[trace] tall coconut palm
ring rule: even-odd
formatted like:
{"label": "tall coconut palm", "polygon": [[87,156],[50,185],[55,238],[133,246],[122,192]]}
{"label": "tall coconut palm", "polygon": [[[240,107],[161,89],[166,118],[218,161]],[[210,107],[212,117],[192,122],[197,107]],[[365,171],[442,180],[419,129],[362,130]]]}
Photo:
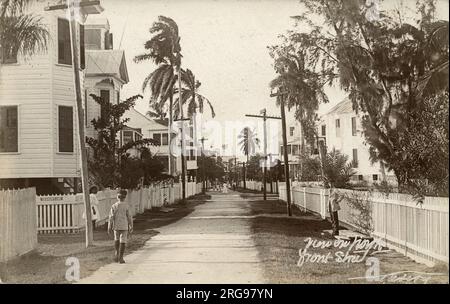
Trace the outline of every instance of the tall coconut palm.
{"label": "tall coconut palm", "polygon": [[259,147],[260,141],[255,131],[252,131],[249,127],[245,127],[241,132],[238,137],[239,140],[240,138],[239,144],[241,147],[242,152],[246,155],[247,159],[247,163],[249,160],[249,156],[254,153],[255,153],[256,149],[256,145],[257,146]]}
{"label": "tall coconut palm", "polygon": [[244,163],[243,172],[244,189],[246,189],[246,166],[248,165],[249,161],[249,156],[254,153],[256,152],[256,146],[258,146],[259,148],[260,141],[255,131],[252,131],[249,127],[245,127],[238,136],[238,139],[240,139],[239,144],[241,147],[241,149],[246,156],[247,159],[245,165]]}
{"label": "tall coconut palm", "polygon": [[163,108],[162,108],[158,105],[160,104],[154,103],[150,105],[151,110],[147,111],[146,115],[149,117],[160,119],[162,119],[162,120],[166,118],[166,113]]}
{"label": "tall coconut palm", "polygon": [[[180,38],[178,34],[178,27],[176,23],[173,19],[163,16],[159,16],[157,21],[153,23],[149,31],[152,37],[143,45],[147,52],[139,55],[134,58],[134,62],[138,63],[143,61],[150,60],[158,67],[144,79],[142,90],[149,88],[151,92],[150,104],[157,103],[159,108],[163,108],[168,102],[169,114],[169,130],[170,130],[173,123],[173,91],[177,78],[175,73],[179,68],[181,61],[181,55]],[[169,156],[171,154],[171,130],[169,132]],[[171,163],[170,156],[169,157],[169,163]]]}
{"label": "tall coconut palm", "polygon": [[49,34],[47,29],[42,20],[42,17],[28,13],[26,11],[33,1],[31,0],[0,0],[0,56],[3,60],[0,61],[0,65],[6,58],[12,57],[16,54],[20,54],[26,58],[34,55],[47,49],[47,45]]}
{"label": "tall coconut palm", "polygon": [[[181,70],[181,81],[184,86],[181,90],[181,96],[182,100],[181,104],[183,105],[187,104],[187,113],[189,117],[198,112],[203,113],[204,108],[204,104],[207,103],[211,111],[211,115],[214,119],[215,115],[214,109],[210,101],[204,96],[199,93],[198,92],[201,85],[201,82],[195,79],[195,76],[191,70],[187,69],[185,70]],[[178,96],[175,102],[175,107],[174,111],[176,117],[179,112],[179,98]],[[179,93],[179,89],[175,89],[175,94]]]}

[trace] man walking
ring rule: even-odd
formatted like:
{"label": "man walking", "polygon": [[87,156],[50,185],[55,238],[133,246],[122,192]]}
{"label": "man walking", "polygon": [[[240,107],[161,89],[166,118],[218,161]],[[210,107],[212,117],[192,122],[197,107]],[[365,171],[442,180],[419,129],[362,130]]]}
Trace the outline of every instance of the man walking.
{"label": "man walking", "polygon": [[108,227],[108,235],[113,231],[114,232],[115,250],[115,261],[121,263],[125,263],[123,257],[128,237],[128,233],[132,233],[133,229],[133,220],[130,214],[129,209],[129,204],[125,200],[127,194],[127,190],[119,190],[117,197],[118,201],[114,204],[112,206],[110,211]]}

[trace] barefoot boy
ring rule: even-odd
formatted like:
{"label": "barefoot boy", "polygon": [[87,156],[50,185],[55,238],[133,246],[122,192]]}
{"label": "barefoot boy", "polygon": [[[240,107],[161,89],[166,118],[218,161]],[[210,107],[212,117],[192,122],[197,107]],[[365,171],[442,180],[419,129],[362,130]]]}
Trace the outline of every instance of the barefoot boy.
{"label": "barefoot boy", "polygon": [[112,206],[110,211],[108,227],[108,235],[113,231],[114,232],[115,250],[115,261],[121,263],[121,264],[126,262],[123,259],[126,243],[127,243],[128,233],[132,233],[133,227],[133,220],[130,214],[129,210],[129,206],[125,199],[127,195],[127,190],[119,190],[117,197],[118,201],[114,204]]}

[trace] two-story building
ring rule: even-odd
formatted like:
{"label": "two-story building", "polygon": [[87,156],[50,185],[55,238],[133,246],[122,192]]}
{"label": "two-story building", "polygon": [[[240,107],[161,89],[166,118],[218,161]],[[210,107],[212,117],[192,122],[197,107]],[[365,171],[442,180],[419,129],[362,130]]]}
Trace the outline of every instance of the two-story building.
{"label": "two-story building", "polygon": [[[289,171],[290,177],[295,180],[298,180],[301,176],[301,163],[300,158],[302,147],[306,150],[308,148],[304,140],[300,122],[292,118],[290,119],[288,118],[286,125],[287,151],[288,157]],[[284,149],[282,139],[282,134],[280,134],[279,138],[280,151],[279,158],[284,166]],[[288,117],[294,115],[289,115],[290,114],[288,111]]]}
{"label": "two-story building", "polygon": [[381,182],[384,174],[388,182],[395,182],[395,178],[392,173],[382,168],[378,162],[372,163],[369,157],[369,147],[364,138],[362,131],[360,115],[353,111],[351,99],[346,98],[332,108],[325,114],[321,116],[318,125],[319,140],[323,140],[328,151],[335,149],[349,156],[349,161],[353,162],[356,173],[352,180],[357,181],[365,181],[369,184]]}
{"label": "two-story building", "polygon": [[[123,143],[125,143],[129,140],[136,140],[135,136],[137,135],[136,131],[140,132],[141,138],[151,138],[159,142],[159,145],[150,145],[149,148],[151,153],[164,164],[165,172],[163,173],[169,174],[169,144],[168,135],[169,129],[168,124],[168,120],[160,119],[154,119],[138,111],[134,107],[125,112],[122,118],[128,119],[127,125],[127,129],[122,130],[120,137]],[[172,165],[174,162],[172,159]]]}
{"label": "two-story building", "polygon": [[[43,23],[47,26],[49,36],[47,50],[26,59],[20,54],[11,54],[0,63],[0,188],[13,188],[35,186],[38,194],[51,193],[65,193],[77,190],[78,179],[80,175],[80,158],[77,140],[76,102],[74,88],[74,70],[72,64],[72,50],[69,21],[65,9],[46,11],[48,5],[59,4],[58,0],[32,3],[30,10],[41,13]],[[88,15],[101,13],[104,9],[99,5],[81,8],[76,34],[80,61],[79,70],[82,84],[84,81],[86,69],[86,59],[84,37],[84,21]]]}

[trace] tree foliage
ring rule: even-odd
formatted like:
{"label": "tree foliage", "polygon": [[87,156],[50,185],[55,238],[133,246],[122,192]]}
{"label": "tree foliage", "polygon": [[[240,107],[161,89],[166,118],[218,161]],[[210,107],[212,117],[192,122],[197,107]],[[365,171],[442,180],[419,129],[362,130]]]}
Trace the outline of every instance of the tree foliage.
{"label": "tree foliage", "polygon": [[[129,142],[119,147],[118,135],[126,126],[128,118],[123,119],[122,116],[127,110],[134,106],[136,100],[143,97],[139,95],[134,96],[116,104],[111,103],[92,93],[90,96],[101,106],[101,116],[91,121],[97,135],[96,138],[89,137],[85,140],[90,148],[88,163],[89,171],[94,182],[101,187],[116,187],[133,188],[137,187],[141,180],[145,175],[145,164],[151,159],[147,146],[151,144],[158,144],[152,139],[143,139]],[[135,157],[131,157],[127,151],[132,148],[136,148],[144,152],[145,158],[141,159]]]}
{"label": "tree foliage", "polygon": [[[196,112],[203,113],[205,103],[209,106],[212,118],[216,117],[215,116],[215,112],[213,107],[211,103],[208,98],[198,92],[201,85],[201,82],[196,79],[192,71],[188,69],[184,70],[182,68],[181,73],[182,88],[181,94],[182,106],[187,105],[187,113],[189,118]],[[175,100],[174,111],[175,116],[179,116],[179,91],[177,87],[174,92],[177,96]]]}
{"label": "tree foliage", "polygon": [[204,156],[204,162],[203,160],[199,160],[198,165],[198,171],[199,173],[203,172],[203,165],[206,179],[210,181],[215,181],[217,178],[219,181],[223,181],[225,174],[225,167],[220,157]]}
{"label": "tree foliage", "polygon": [[0,58],[4,57],[8,57],[14,54],[21,54],[26,58],[30,57],[36,54],[47,50],[47,46],[49,38],[49,32],[41,17],[37,15],[25,12],[33,1],[31,0],[0,0]]}
{"label": "tree foliage", "polygon": [[[361,115],[364,136],[370,147],[370,156],[372,161],[383,161],[389,169],[395,173],[401,191],[415,185],[414,180],[427,180],[431,183],[439,183],[448,178],[448,170],[429,171],[430,164],[437,164],[441,161],[448,163],[448,146],[438,146],[443,142],[439,139],[446,136],[445,128],[433,125],[418,132],[415,125],[420,123],[420,118],[427,113],[426,106],[432,100],[439,100],[448,107],[448,94],[441,95],[448,90],[448,21],[434,20],[435,10],[434,0],[417,0],[416,12],[419,16],[415,24],[406,22],[400,9],[391,14],[381,11],[378,18],[367,18],[368,9],[363,0],[302,0],[303,14],[293,17],[297,23],[296,28],[283,37],[283,44],[272,49],[272,53],[293,53],[297,58],[296,65],[303,75],[294,82],[298,85],[303,86],[322,97],[322,85],[338,85],[349,94],[354,110]],[[420,162],[415,157],[420,146],[418,135],[428,138],[426,152],[419,155]],[[444,150],[437,159],[430,151],[437,147]],[[315,100],[306,88],[303,92],[306,100]],[[295,69],[286,64],[281,64],[287,71]]]}
{"label": "tree foliage", "polygon": [[254,153],[256,152],[256,147],[260,145],[260,141],[258,137],[257,136],[256,131],[249,128],[250,127],[244,127],[238,136],[239,143],[242,152],[247,156],[247,161],[249,160],[249,156]]}

